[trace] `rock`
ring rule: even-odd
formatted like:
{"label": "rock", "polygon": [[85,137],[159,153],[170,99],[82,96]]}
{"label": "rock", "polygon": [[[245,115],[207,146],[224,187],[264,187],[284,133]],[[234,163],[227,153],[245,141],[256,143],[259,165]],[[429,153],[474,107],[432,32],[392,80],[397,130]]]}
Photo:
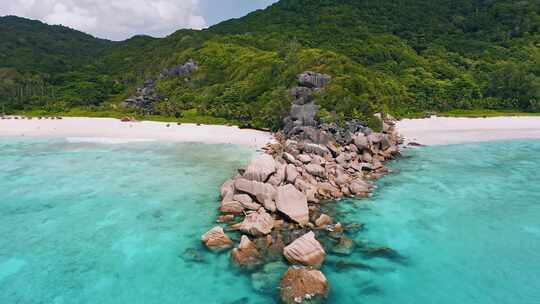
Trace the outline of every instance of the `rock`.
{"label": "rock", "polygon": [[329,225],[333,225],[333,221],[331,217],[325,214],[322,214],[316,219],[315,224],[316,226],[320,228],[323,228]]}
{"label": "rock", "polygon": [[258,212],[253,212],[247,215],[242,222],[231,226],[232,229],[239,230],[245,233],[249,234],[253,236],[261,236],[269,234],[273,228],[274,220],[271,215],[266,212],[262,207]]}
{"label": "rock", "polygon": [[301,104],[292,104],[290,110],[290,115],[289,117],[292,121],[292,125],[293,127],[289,133],[299,133],[304,129],[301,127],[310,126],[317,126],[316,116],[319,110],[319,106],[312,102],[304,104],[300,105]]}
{"label": "rock", "polygon": [[364,150],[363,154],[362,152],[362,157],[361,157],[363,162],[370,163],[371,163],[373,159],[371,154],[366,150]]}
{"label": "rock", "polygon": [[341,238],[343,235],[344,229],[342,224],[340,223],[336,223],[333,228],[330,229],[330,237],[337,239]]}
{"label": "rock", "polygon": [[288,164],[286,167],[286,179],[288,183],[294,184],[299,175],[299,174],[295,166],[291,164]]}
{"label": "rock", "polygon": [[326,256],[326,254],[323,248],[319,242],[315,238],[315,234],[311,231],[299,238],[294,241],[289,245],[285,247],[283,253],[285,257],[289,262],[301,264],[307,266],[313,266],[317,268],[321,266]]}
{"label": "rock", "polygon": [[263,204],[268,211],[275,212],[275,205],[276,191],[275,187],[269,184],[264,183],[255,181],[251,181],[243,178],[239,178],[235,180],[234,186],[237,190],[251,195],[252,196],[256,197],[258,202]]}
{"label": "rock", "polygon": [[281,262],[273,262],[265,265],[261,271],[252,274],[251,279],[253,289],[260,293],[272,295],[278,288],[280,280],[282,276],[287,270],[288,266]]}
{"label": "rock", "polygon": [[305,153],[307,153],[316,154],[323,157],[330,152],[325,146],[317,144],[311,143],[303,143],[302,147],[301,147]]}
{"label": "rock", "polygon": [[368,149],[369,145],[368,139],[364,134],[360,133],[354,137],[354,143],[359,150],[361,151],[367,149]]}
{"label": "rock", "polygon": [[311,102],[314,100],[312,95],[313,91],[313,90],[307,87],[295,87],[291,89],[291,95],[292,95],[294,99],[294,103],[300,105],[306,104]]}
{"label": "rock", "polygon": [[286,172],[286,165],[279,164],[277,167],[276,172],[269,178],[268,183],[272,185],[277,187],[278,186],[285,180]]}
{"label": "rock", "polygon": [[[311,164],[322,166],[326,165],[326,159],[322,157],[317,155],[313,155],[312,157]],[[328,156],[332,154],[330,154],[325,155]]]}
{"label": "rock", "polygon": [[304,268],[289,268],[287,272],[284,275],[280,283],[281,295],[281,301],[286,304],[318,303],[324,302],[329,293],[330,287],[326,278],[322,272],[316,269]]}
{"label": "rock", "polygon": [[233,221],[235,217],[231,214],[227,215],[224,215],[218,216],[217,221],[219,223],[224,223]]}
{"label": "rock", "polygon": [[291,164],[296,164],[296,160],[294,156],[289,153],[285,152],[284,151],[283,156],[284,160]]}
{"label": "rock", "polygon": [[313,164],[308,164],[310,165],[305,166],[306,171],[312,175],[324,178],[327,176],[325,174],[325,170],[322,166]]}
{"label": "rock", "polygon": [[261,205],[257,203],[253,202],[252,198],[249,195],[245,194],[239,194],[233,196],[233,200],[240,203],[243,207],[244,209],[251,210],[259,210],[261,207]]}
{"label": "rock", "polygon": [[227,180],[221,187],[220,191],[222,199],[229,195],[234,194],[234,180]]}
{"label": "rock", "polygon": [[197,63],[192,59],[190,59],[183,64],[182,64],[169,68],[164,69],[161,73],[159,78],[161,79],[165,79],[171,77],[184,77],[188,76],[194,72],[198,69]]}
{"label": "rock", "polygon": [[321,196],[326,199],[338,198],[342,196],[340,189],[327,182],[323,182],[325,183],[320,183],[317,187],[317,193]]}
{"label": "rock", "polygon": [[[233,200],[238,202],[244,205],[248,205],[252,203],[253,203],[253,201],[251,197],[249,195],[245,194],[238,194],[233,196]],[[258,210],[257,208],[256,210]]]}
{"label": "rock", "polygon": [[367,248],[362,248],[361,251],[366,257],[371,258],[377,257],[381,257],[394,260],[401,259],[403,258],[398,252],[391,248],[387,247],[365,247]]}
{"label": "rock", "polygon": [[276,206],[277,210],[284,214],[292,220],[302,225],[306,225],[309,221],[309,213],[306,195],[299,191],[292,184],[287,184],[287,185],[279,187],[277,191]]}
{"label": "rock", "polygon": [[250,180],[261,182],[266,182],[269,176],[276,172],[276,165],[275,161],[271,155],[267,154],[260,154],[253,159],[246,169],[243,175],[244,178]]}
{"label": "rock", "polygon": [[216,226],[202,236],[201,240],[210,250],[215,251],[220,251],[225,250],[232,247],[233,243],[231,239],[225,234],[222,227]]}
{"label": "rock", "polygon": [[189,262],[193,262],[202,263],[206,262],[206,259],[204,257],[197,249],[193,248],[187,248],[183,253],[181,257],[186,261]]}
{"label": "rock", "polygon": [[257,266],[262,263],[262,257],[260,253],[257,249],[255,245],[246,235],[242,235],[240,244],[238,248],[234,248],[231,252],[231,256],[236,265],[241,266],[239,267],[251,269]]}
{"label": "rock", "polygon": [[389,149],[392,145],[392,143],[388,135],[384,134],[382,137],[381,144],[381,148],[383,151]]}
{"label": "rock", "polygon": [[297,156],[298,160],[305,164],[310,163],[312,159],[309,155],[303,154]]}
{"label": "rock", "polygon": [[244,206],[240,203],[236,201],[222,201],[220,209],[220,212],[228,214],[243,214],[244,210]]}
{"label": "rock", "polygon": [[306,72],[299,74],[297,77],[298,82],[300,86],[310,88],[321,88],[328,84],[331,80],[331,76],[326,74],[318,73],[310,71],[306,71]]}
{"label": "rock", "polygon": [[342,153],[337,157],[336,157],[335,161],[342,166],[346,166],[348,162],[350,162],[352,158],[352,157],[350,153]]}
{"label": "rock", "polygon": [[353,240],[345,236],[342,236],[339,240],[338,244],[333,247],[331,251],[336,254],[341,255],[348,255],[352,254],[353,250],[354,250],[355,244]]}
{"label": "rock", "polygon": [[356,179],[350,183],[349,188],[352,194],[355,195],[364,195],[370,192],[371,187],[368,183],[361,179]]}
{"label": "rock", "polygon": [[368,142],[372,144],[376,144],[380,143],[383,139],[383,134],[379,133],[373,133],[367,136]]}
{"label": "rock", "polygon": [[340,169],[338,169],[337,171],[336,169],[336,174],[335,183],[340,186],[348,184],[350,182],[351,178],[344,170]]}

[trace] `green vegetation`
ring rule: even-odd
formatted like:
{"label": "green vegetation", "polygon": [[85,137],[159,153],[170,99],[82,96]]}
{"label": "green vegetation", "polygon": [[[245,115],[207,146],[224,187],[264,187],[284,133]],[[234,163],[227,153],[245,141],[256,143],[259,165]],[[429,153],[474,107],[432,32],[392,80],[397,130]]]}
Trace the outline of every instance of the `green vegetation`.
{"label": "green vegetation", "polygon": [[[157,77],[162,69],[183,63],[191,57],[200,65],[199,70],[189,78],[170,78],[156,82],[158,93],[165,98],[156,105],[156,117],[173,117],[183,112],[183,120],[231,122],[258,127],[278,128],[290,102],[288,90],[295,82],[295,75],[306,70],[328,73],[333,77],[332,83],[318,96],[318,102],[322,107],[321,118],[328,120],[359,118],[370,122],[373,113],[384,110],[398,116],[412,116],[428,111],[451,115],[477,113],[484,117],[490,113],[540,112],[540,2],[535,0],[430,0],[373,1],[363,0],[283,0],[268,8],[239,19],[230,20],[203,31],[181,30],[164,39],[140,36],[121,42],[111,42],[97,39],[63,27],[49,27],[38,22],[12,17],[0,18],[0,97],[8,111],[25,111],[40,109],[52,113],[77,111],[126,114],[118,106],[144,79]],[[27,43],[39,36],[41,43]]]}

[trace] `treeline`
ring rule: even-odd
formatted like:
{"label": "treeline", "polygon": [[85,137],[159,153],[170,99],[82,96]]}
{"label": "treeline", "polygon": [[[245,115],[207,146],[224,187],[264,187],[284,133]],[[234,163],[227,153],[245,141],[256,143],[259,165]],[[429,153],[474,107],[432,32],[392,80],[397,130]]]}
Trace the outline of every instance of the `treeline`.
{"label": "treeline", "polygon": [[[264,10],[255,12],[245,17],[225,22],[203,31],[182,30],[162,39],[140,36],[118,43],[107,42],[64,28],[49,28],[62,34],[59,44],[50,41],[47,59],[36,61],[34,70],[30,54],[39,54],[42,50],[17,39],[35,31],[44,31],[43,25],[29,22],[21,33],[15,34],[19,25],[11,27],[12,34],[0,43],[0,67],[12,68],[3,81],[2,100],[8,100],[10,110],[41,108],[60,110],[81,107],[94,110],[109,109],[119,110],[118,103],[146,79],[156,79],[162,69],[182,63],[191,58],[197,60],[199,71],[187,78],[171,78],[157,81],[157,90],[162,99],[155,107],[155,115],[173,116],[188,111],[261,127],[278,128],[290,102],[289,88],[295,84],[295,76],[306,69],[331,74],[333,81],[318,97],[322,120],[341,120],[349,118],[371,119],[374,112],[386,111],[403,117],[425,111],[444,111],[458,109],[484,109],[526,111],[540,111],[540,2],[533,0],[431,0],[371,1],[367,0],[283,0]],[[6,59],[6,45],[23,44]]]}

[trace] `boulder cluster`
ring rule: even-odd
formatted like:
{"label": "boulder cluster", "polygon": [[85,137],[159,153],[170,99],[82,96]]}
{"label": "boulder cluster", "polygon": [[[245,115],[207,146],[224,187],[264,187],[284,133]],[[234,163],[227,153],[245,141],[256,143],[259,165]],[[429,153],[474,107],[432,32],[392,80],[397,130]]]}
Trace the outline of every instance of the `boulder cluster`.
{"label": "boulder cluster", "polygon": [[[322,128],[311,114],[311,108],[317,108],[311,94],[316,90],[320,90],[331,79],[327,75],[309,72],[298,75],[299,87],[292,90],[295,97],[290,116],[286,118],[284,134],[276,135],[277,143],[267,146],[264,153],[255,157],[248,166],[240,170],[237,176],[225,182],[221,188],[220,223],[229,223],[228,230],[240,232],[241,236],[240,244],[231,251],[232,261],[240,267],[251,270],[280,261],[286,261],[290,266],[280,280],[281,300],[285,303],[302,303],[325,299],[330,289],[328,281],[319,269],[324,262],[328,251],[337,254],[349,255],[354,243],[343,234],[346,227],[321,211],[321,203],[347,197],[366,197],[372,189],[370,181],[388,172],[383,163],[398,156],[400,139],[395,130],[393,120],[381,115],[383,126],[382,132],[375,132],[356,121],[335,132]],[[223,229],[216,227],[203,236],[202,240],[211,250],[222,250],[231,247],[231,241]],[[331,238],[331,248],[321,237]],[[256,277],[266,277],[270,275],[263,271]]]}
{"label": "boulder cluster", "polygon": [[[144,114],[155,114],[155,104],[163,98],[157,94],[155,80],[153,79],[148,79],[143,82],[143,86],[136,89],[136,93],[123,101],[121,105],[123,108],[137,111]],[[183,64],[182,64],[169,68],[164,69],[159,76],[159,80],[166,79],[172,77],[187,77],[197,70],[198,66],[194,60],[190,59]]]}

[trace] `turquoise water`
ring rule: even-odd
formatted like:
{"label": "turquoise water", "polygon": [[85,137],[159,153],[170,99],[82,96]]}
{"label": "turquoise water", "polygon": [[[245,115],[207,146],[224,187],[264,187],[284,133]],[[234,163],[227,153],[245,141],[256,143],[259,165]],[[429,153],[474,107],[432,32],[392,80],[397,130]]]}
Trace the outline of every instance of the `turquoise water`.
{"label": "turquoise water", "polygon": [[230,271],[227,254],[216,256],[200,251],[204,262],[193,262],[185,251],[192,248],[200,250],[200,236],[212,226],[216,215],[219,185],[233,174],[253,153],[240,147],[221,145],[145,143],[112,145],[55,141],[26,141],[0,140],[0,303],[228,303],[252,295],[248,278]]}
{"label": "turquoise water", "polygon": [[[152,143],[110,144],[74,143],[59,140],[49,141],[0,139],[0,303],[271,303],[273,299],[252,289],[250,276],[237,272],[230,264],[228,254],[214,255],[202,249],[199,239],[201,234],[213,226],[217,206],[219,185],[248,160],[252,152],[236,146],[218,145]],[[368,258],[357,249],[348,259],[330,255],[324,268],[332,285],[331,303],[416,303],[525,304],[540,303],[540,145],[540,141],[515,141],[481,144],[432,147],[406,151],[406,157],[392,165],[396,173],[378,181],[379,189],[371,200],[341,202],[337,210],[346,222],[366,223],[366,229],[351,236],[360,244],[390,246],[400,254],[392,259],[382,257]],[[362,267],[336,267],[335,261],[341,260],[349,262],[362,263]]]}
{"label": "turquoise water", "polygon": [[337,303],[402,303],[533,304],[540,303],[540,141],[510,141],[422,148],[405,152],[406,157],[392,165],[396,173],[378,182],[379,189],[371,200],[344,204],[342,211],[349,211],[348,220],[365,223],[367,229],[356,237],[357,241],[373,243],[394,248],[402,258],[396,259],[374,258],[370,259],[357,255],[353,258],[374,267],[372,271],[351,270],[339,273],[334,272],[329,275],[334,287],[333,300]]}

